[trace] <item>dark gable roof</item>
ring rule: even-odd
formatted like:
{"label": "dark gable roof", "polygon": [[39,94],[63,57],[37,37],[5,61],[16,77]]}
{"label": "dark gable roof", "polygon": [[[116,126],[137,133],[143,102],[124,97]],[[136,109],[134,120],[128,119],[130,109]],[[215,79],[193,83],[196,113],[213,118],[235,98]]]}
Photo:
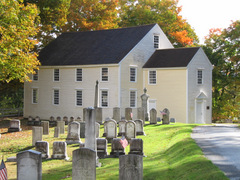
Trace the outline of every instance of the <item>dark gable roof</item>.
{"label": "dark gable roof", "polygon": [[71,32],[63,33],[43,49],[40,53],[38,58],[43,66],[60,65],[81,65],[104,64],[114,64],[119,63],[136,44],[152,29],[155,24],[141,26],[117,29],[105,30],[94,31],[80,32]]}
{"label": "dark gable roof", "polygon": [[200,48],[201,47],[194,47],[192,48],[184,48],[168,49],[156,50],[152,56],[150,58],[145,64],[143,67],[144,68],[162,68],[181,67],[186,67],[196,53]]}

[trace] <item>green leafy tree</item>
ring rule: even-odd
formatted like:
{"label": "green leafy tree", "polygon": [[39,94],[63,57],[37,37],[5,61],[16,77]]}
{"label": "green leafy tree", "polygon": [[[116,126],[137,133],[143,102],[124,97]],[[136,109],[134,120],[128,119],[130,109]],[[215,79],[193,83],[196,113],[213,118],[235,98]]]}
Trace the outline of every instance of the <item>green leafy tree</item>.
{"label": "green leafy tree", "polygon": [[33,37],[37,35],[38,29],[35,24],[37,20],[38,11],[36,6],[29,4],[25,6],[21,0],[18,1],[14,0],[1,0],[0,3],[0,82],[9,82],[13,80],[25,81],[29,81],[28,74],[34,73],[34,69],[38,69],[39,62],[37,58],[37,54],[32,51],[37,42]]}
{"label": "green leafy tree", "polygon": [[220,29],[211,29],[209,34],[205,41],[205,46],[203,47],[210,60],[214,66],[213,73],[213,118],[216,119],[234,117],[239,117],[240,103],[240,44],[240,40],[239,36],[240,32],[240,21],[236,21],[231,24],[228,28],[222,30]]}

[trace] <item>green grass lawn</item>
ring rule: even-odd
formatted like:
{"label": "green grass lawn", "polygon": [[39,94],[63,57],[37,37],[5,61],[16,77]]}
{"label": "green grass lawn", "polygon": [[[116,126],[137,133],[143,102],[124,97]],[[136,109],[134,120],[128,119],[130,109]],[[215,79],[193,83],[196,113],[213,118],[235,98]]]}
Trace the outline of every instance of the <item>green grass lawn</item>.
{"label": "green grass lawn", "polygon": [[[142,138],[144,142],[144,153],[146,157],[143,158],[143,168],[144,180],[153,180],[157,179],[162,180],[173,180],[171,179],[184,180],[221,180],[228,179],[219,169],[203,156],[202,151],[190,137],[192,130],[192,128],[197,125],[175,123],[177,124],[163,125],[160,124],[156,125],[145,124],[144,129],[146,136],[137,136],[137,138]],[[15,133],[3,133],[7,131],[6,125],[8,120],[2,120],[0,123],[0,133],[2,133],[2,137],[0,140],[0,158],[3,154],[6,161],[7,157],[15,156],[19,152],[28,149],[35,149],[30,145],[32,144],[31,131],[31,127],[24,126],[26,122],[22,120],[23,127],[23,131]],[[43,160],[42,167],[43,180],[56,180],[63,179],[70,180],[72,172],[72,151],[78,148],[78,145],[68,145],[68,155],[71,159],[69,161],[61,160]],[[107,158],[105,159],[99,159],[103,166],[97,168],[97,179],[102,180],[114,180],[118,179],[119,167],[119,158]],[[54,141],[64,141],[67,135],[67,131],[58,138],[53,138],[54,128],[50,128],[50,135],[43,135],[43,140],[49,142],[50,150],[50,156],[52,153],[52,145]],[[16,162],[6,162],[9,179],[16,179]],[[111,150],[111,145],[108,143],[108,154]],[[103,126],[101,126],[101,136],[103,133]],[[129,145],[126,149],[127,154],[129,151]]]}

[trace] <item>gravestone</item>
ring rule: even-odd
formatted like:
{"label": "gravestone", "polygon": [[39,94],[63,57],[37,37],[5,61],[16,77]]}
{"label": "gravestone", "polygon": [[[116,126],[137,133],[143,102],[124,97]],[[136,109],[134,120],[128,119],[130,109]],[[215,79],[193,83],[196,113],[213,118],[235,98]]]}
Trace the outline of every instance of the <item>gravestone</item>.
{"label": "gravestone", "polygon": [[128,121],[124,120],[121,120],[121,122],[120,120],[118,124],[119,128],[118,136],[125,136],[125,130],[126,122]]}
{"label": "gravestone", "polygon": [[32,146],[35,146],[35,143],[38,141],[42,141],[43,129],[43,127],[32,127]]}
{"label": "gravestone", "polygon": [[169,117],[170,113],[168,109],[166,108],[162,111],[163,117],[162,124],[169,124],[170,122],[169,121]]}
{"label": "gravestone", "polygon": [[41,153],[37,151],[31,150],[25,150],[27,151],[19,152],[17,155],[17,180],[42,180],[42,160]]}
{"label": "gravestone", "polygon": [[85,120],[86,112],[88,108],[83,108],[83,122],[85,122]]}
{"label": "gravestone", "polygon": [[47,121],[43,121],[42,120],[41,125],[43,128],[43,135],[48,135],[49,133],[49,122]]}
{"label": "gravestone", "polygon": [[147,90],[148,89],[144,88],[144,94],[141,95],[142,104],[142,108],[144,109],[145,118],[144,121],[148,121],[149,119],[149,115],[148,111],[150,110],[148,110],[149,104],[149,97],[150,97],[147,93],[146,95]]}
{"label": "gravestone", "polygon": [[103,108],[97,107],[99,108],[95,108],[95,110],[96,116],[95,114],[96,118],[96,122],[100,124],[103,124],[102,109]]}
{"label": "gravestone", "polygon": [[80,143],[81,145],[80,134],[80,126],[79,122],[78,122],[72,121],[74,122],[70,122],[68,126],[68,134],[66,139],[66,143],[69,144],[76,144]]}
{"label": "gravestone", "polygon": [[58,138],[60,134],[60,127],[55,127],[54,130],[54,137]]}
{"label": "gravestone", "polygon": [[108,117],[108,118],[105,119],[104,124],[104,130],[103,137],[106,137],[106,124],[108,120],[114,120],[112,119]]}
{"label": "gravestone", "polygon": [[85,138],[85,122],[80,122],[80,138]]}
{"label": "gravestone", "polygon": [[118,124],[121,119],[121,112],[119,107],[114,107],[113,110],[113,118]]}
{"label": "gravestone", "polygon": [[110,155],[113,157],[119,157],[121,155],[125,155],[125,148],[123,148],[120,142],[121,139],[119,138],[113,138],[111,146],[111,150]]}
{"label": "gravestone", "polygon": [[156,109],[152,108],[150,111],[150,124],[157,124],[157,113]]}
{"label": "gravestone", "polygon": [[137,118],[143,120],[143,124],[145,124],[145,119],[144,108],[143,107],[139,107],[138,109],[137,107]]}
{"label": "gravestone", "polygon": [[67,160],[69,159],[67,153],[67,146],[66,142],[60,141],[57,141],[53,142],[53,152],[51,158],[54,159],[63,159]]}
{"label": "gravestone", "polygon": [[74,117],[72,117],[74,116],[70,117],[70,122],[74,122]]}
{"label": "gravestone", "polygon": [[128,120],[132,120],[132,116],[133,116],[132,112],[132,108],[128,108],[130,107],[126,108],[125,109],[125,119]]}
{"label": "gravestone", "polygon": [[96,138],[99,138],[100,132],[100,124],[96,122],[95,125],[96,125],[95,128]]}
{"label": "gravestone", "polygon": [[170,122],[173,123],[177,122],[176,121],[175,118],[170,118]]}
{"label": "gravestone", "polygon": [[38,116],[36,116],[34,123],[35,126],[40,126],[41,124],[40,117]]}
{"label": "gravestone", "polygon": [[63,120],[65,123],[65,125],[68,125],[69,121],[68,122],[68,118],[69,117],[65,116],[64,115]]}
{"label": "gravestone", "polygon": [[136,138],[136,125],[134,121],[129,121],[126,123],[125,132],[125,136],[128,141],[132,139],[130,138]]}
{"label": "gravestone", "polygon": [[20,126],[20,120],[14,119],[15,120],[11,120],[10,123],[10,127],[8,128],[8,132],[18,132],[22,130]]}
{"label": "gravestone", "polygon": [[107,157],[107,140],[103,138],[98,138],[96,139],[97,143],[97,155],[100,159],[103,158]]}
{"label": "gravestone", "polygon": [[50,157],[49,154],[49,143],[46,141],[37,141],[35,145],[36,149],[36,151],[41,152],[41,155],[43,159],[46,159]]}
{"label": "gravestone", "polygon": [[34,125],[34,121],[31,115],[30,117],[29,115],[27,125],[29,126],[33,126]]}
{"label": "gravestone", "polygon": [[72,166],[72,180],[96,180],[96,151],[93,150],[88,148],[81,148],[73,151]]}
{"label": "gravestone", "polygon": [[111,119],[105,122],[107,123],[104,123],[104,126],[106,126],[106,139],[109,141],[107,142],[111,142],[113,138],[116,138],[117,136],[117,124],[115,120]]}
{"label": "gravestone", "polygon": [[60,134],[64,134],[65,132],[65,122],[63,121],[57,121],[57,127],[61,128],[60,129]]}
{"label": "gravestone", "polygon": [[52,126],[56,126],[57,124],[57,123],[54,117],[52,115],[50,118],[49,125]]}
{"label": "gravestone", "polygon": [[143,180],[143,156],[139,155],[130,154],[128,155],[123,155],[119,157],[119,180]]}
{"label": "gravestone", "polygon": [[56,119],[57,121],[61,121],[61,117],[59,115]]}
{"label": "gravestone", "polygon": [[132,138],[130,144],[130,150],[129,154],[133,154],[142,155],[142,156],[144,155],[143,150],[143,141],[142,139]]}
{"label": "gravestone", "polygon": [[138,120],[134,120],[134,121],[136,125],[136,135],[145,135],[144,130],[143,124],[143,120],[139,119]]}

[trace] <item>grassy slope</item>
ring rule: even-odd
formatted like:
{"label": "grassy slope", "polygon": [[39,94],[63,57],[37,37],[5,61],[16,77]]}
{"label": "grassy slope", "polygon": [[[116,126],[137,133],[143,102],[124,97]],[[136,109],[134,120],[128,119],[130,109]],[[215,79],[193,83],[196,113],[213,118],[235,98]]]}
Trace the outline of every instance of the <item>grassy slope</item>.
{"label": "grassy slope", "polygon": [[[144,175],[144,180],[163,179],[161,180],[182,179],[195,179],[193,180],[200,179],[208,180],[217,179],[227,179],[221,171],[208,160],[203,155],[201,150],[191,138],[190,136],[192,129],[195,125],[180,124],[178,123],[173,125],[147,125],[143,128],[147,136],[140,136],[136,137],[144,139],[144,152],[147,157],[143,157]],[[15,156],[17,152],[30,148],[31,148],[31,130],[26,129],[22,132],[7,134],[2,134],[2,138],[0,140],[0,155],[4,154],[6,158],[11,156]],[[71,179],[72,164],[71,161],[57,160],[43,160],[42,167],[43,179],[48,180]],[[108,158],[104,159],[101,159],[102,167],[97,168],[97,179],[104,179],[113,180],[118,179],[119,161],[117,158]],[[53,138],[53,128],[50,128],[50,135],[44,135],[43,140],[49,142],[50,150],[50,155],[52,152],[52,143],[55,141],[64,141],[66,137],[67,133],[66,133],[59,138]],[[7,162],[6,165],[8,169],[9,179],[16,179],[16,163]],[[72,158],[72,151],[79,147],[75,145],[68,145],[68,155]],[[108,154],[111,150],[110,144],[108,146]],[[125,150],[129,153],[129,145]],[[0,129],[3,133],[7,129]],[[103,127],[101,127],[101,135],[103,131]],[[20,137],[22,141],[18,141]]]}

